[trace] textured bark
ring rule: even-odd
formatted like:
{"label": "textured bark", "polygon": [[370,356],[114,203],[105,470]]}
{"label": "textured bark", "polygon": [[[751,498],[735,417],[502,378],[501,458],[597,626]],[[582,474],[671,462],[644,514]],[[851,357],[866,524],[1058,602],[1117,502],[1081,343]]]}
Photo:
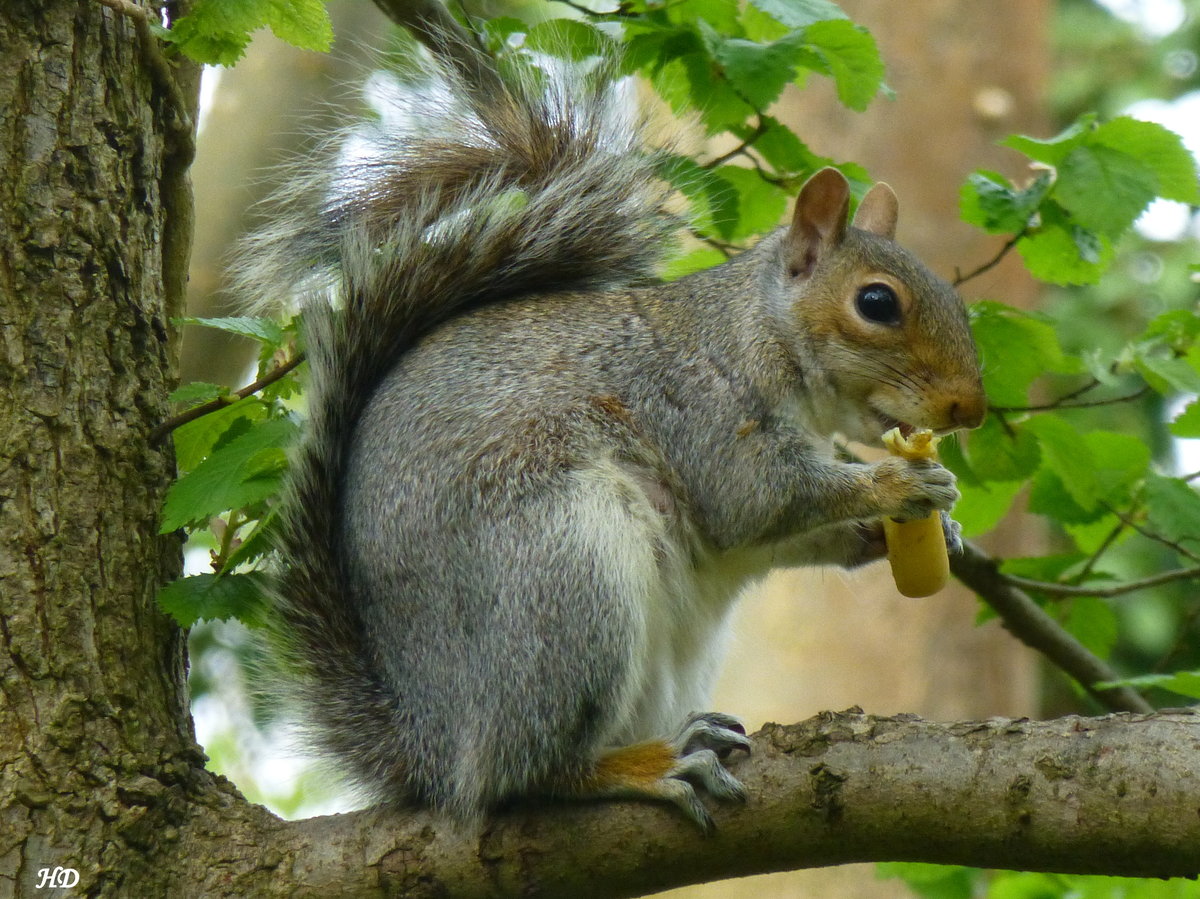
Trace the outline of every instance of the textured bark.
{"label": "textured bark", "polygon": [[[190,228],[186,186],[189,110],[178,110],[147,65],[135,24],[96,3],[5,0],[0,13],[0,518],[0,894],[25,894],[40,868],[61,865],[80,871],[80,891],[137,881],[153,867],[183,809],[172,797],[197,777],[200,755],[189,732],[182,634],[154,607],[154,586],[179,568],[179,541],[156,536],[157,512],[173,466],[169,450],[147,446],[146,433],[166,412],[165,398],[173,366],[167,312],[181,298]],[[178,72],[180,92],[195,94],[192,66]]]}
{"label": "textured bark", "polygon": [[1039,870],[1152,876],[1197,875],[1200,863],[1200,715],[1191,712],[1035,721],[1005,719],[937,725],[909,716],[882,719],[853,710],[789,726],[769,725],[754,737],[754,754],[731,765],[751,793],[747,804],[714,807],[719,832],[707,840],[676,812],[646,803],[563,804],[515,809],[492,818],[480,839],[464,836],[426,815],[378,809],[283,824],[238,801],[208,803],[180,830],[178,878],[163,895],[245,897],[397,896],[412,899],[423,897],[547,896],[596,897],[636,896],[673,886],[747,874],[858,861],[906,860]]}

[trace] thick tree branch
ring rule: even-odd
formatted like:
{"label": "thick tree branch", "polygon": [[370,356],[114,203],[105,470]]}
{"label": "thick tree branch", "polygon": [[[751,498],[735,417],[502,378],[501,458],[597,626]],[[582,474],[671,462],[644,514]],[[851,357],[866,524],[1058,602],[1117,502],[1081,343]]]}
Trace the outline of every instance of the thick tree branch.
{"label": "thick tree branch", "polygon": [[998,562],[966,543],[962,553],[951,556],[951,571],[965,584],[972,589],[997,612],[1007,630],[1027,645],[1041,653],[1080,683],[1096,700],[1109,709],[1138,712],[1150,712],[1153,708],[1135,691],[1126,687],[1098,689],[1096,683],[1121,679],[1120,675],[1101,659],[1089,651],[999,571]]}
{"label": "thick tree branch", "polygon": [[1002,719],[948,724],[929,723],[913,716],[875,717],[852,711],[825,714],[792,726],[768,725],[754,737],[754,754],[731,764],[750,792],[746,804],[713,807],[719,831],[707,839],[669,808],[647,803],[548,804],[514,809],[491,818],[480,838],[460,833],[428,815],[380,808],[286,824],[257,820],[261,839],[244,832],[236,842],[203,831],[228,819],[229,805],[214,808],[185,840],[219,838],[229,866],[206,875],[212,883],[188,883],[192,894],[228,896],[231,884],[244,895],[458,896],[635,896],[673,886],[751,874],[864,861],[907,860],[1029,870],[1165,877],[1196,875],[1200,867],[1200,715],[1191,711],[1038,721]]}

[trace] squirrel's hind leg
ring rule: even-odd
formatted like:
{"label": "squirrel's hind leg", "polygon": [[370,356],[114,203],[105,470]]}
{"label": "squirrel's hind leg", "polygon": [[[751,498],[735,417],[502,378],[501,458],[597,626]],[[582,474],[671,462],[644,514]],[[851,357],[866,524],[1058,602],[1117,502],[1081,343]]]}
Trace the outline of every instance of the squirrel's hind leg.
{"label": "squirrel's hind leg", "polygon": [[750,742],[741,723],[731,716],[718,713],[698,713],[690,716],[677,734],[670,740],[651,740],[607,751],[597,760],[589,775],[560,791],[561,795],[576,798],[620,798],[661,800],[673,804],[706,833],[714,829],[713,819],[701,800],[696,785],[715,798],[724,801],[745,801],[746,790],[722,763],[735,749],[750,753]]}

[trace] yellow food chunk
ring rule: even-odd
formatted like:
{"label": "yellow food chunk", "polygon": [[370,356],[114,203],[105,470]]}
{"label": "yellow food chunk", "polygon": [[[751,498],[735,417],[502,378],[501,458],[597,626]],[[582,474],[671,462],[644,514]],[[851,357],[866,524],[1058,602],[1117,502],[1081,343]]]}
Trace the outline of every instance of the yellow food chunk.
{"label": "yellow food chunk", "polygon": [[[932,595],[942,589],[949,579],[949,561],[940,514],[936,511],[926,518],[899,522],[890,518],[884,518],[883,523],[889,561],[898,591],[904,596],[916,598]],[[892,454],[911,460],[922,459],[937,460],[937,444],[939,440],[930,430],[915,431],[906,438],[897,427],[883,435],[883,443]]]}

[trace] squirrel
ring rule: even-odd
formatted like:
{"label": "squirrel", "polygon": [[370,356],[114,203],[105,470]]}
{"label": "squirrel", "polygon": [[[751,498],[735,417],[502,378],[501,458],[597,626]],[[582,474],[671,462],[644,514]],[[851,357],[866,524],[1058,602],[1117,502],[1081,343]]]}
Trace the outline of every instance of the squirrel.
{"label": "squirrel", "polygon": [[406,114],[364,154],[297,179],[278,221],[249,242],[241,272],[242,288],[259,297],[301,292],[310,383],[306,435],[293,457],[279,520],[272,645],[313,742],[373,798],[438,810],[469,825],[512,799],[642,797],[672,803],[705,831],[713,826],[701,794],[722,801],[746,794],[724,762],[751,745],[738,719],[705,710],[732,606],[742,588],[774,567],[829,564],[852,568],[883,556],[881,519],[943,512],[948,543],[958,544],[958,529],[945,514],[959,497],[952,473],[937,463],[890,458],[866,464],[835,455],[834,434],[875,446],[892,426],[948,431],[979,426],[986,410],[979,365],[964,305],[952,288],[894,242],[897,195],[882,182],[869,189],[850,220],[851,186],[835,168],[815,172],[800,190],[790,222],[726,263],[664,284],[654,274],[679,224],[666,188],[612,77],[558,70],[525,79],[511,72],[483,91],[446,64],[431,63],[427,87],[406,87]]}

